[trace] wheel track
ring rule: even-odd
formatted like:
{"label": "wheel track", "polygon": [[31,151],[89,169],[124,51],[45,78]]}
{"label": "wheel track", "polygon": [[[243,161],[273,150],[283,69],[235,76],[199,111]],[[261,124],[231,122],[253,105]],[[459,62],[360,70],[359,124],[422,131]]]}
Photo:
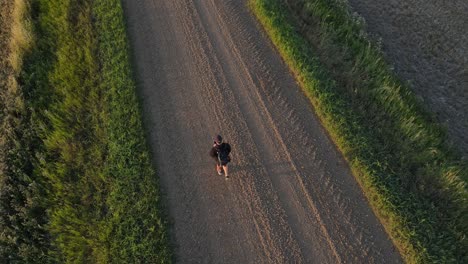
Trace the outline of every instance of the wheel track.
{"label": "wheel track", "polygon": [[[191,23],[194,21],[201,21],[197,13],[190,13],[196,10],[194,7],[190,8],[187,5],[193,4],[190,0],[183,3],[174,2],[182,5],[178,8],[184,8],[185,14],[180,17],[191,18],[186,20],[186,25],[190,25],[193,29],[186,28],[186,33],[188,37],[193,36],[193,32],[196,32],[202,36],[198,44],[193,40],[192,52],[194,56],[200,56],[199,60],[204,62],[205,65],[199,69],[200,76],[205,76],[202,87],[209,88],[203,90],[207,96],[209,105],[214,105],[215,111],[214,111],[218,124],[223,124],[228,132],[225,132],[228,138],[236,138],[228,131],[236,131],[240,127],[242,131],[247,125],[240,119],[225,111],[225,109],[235,108],[234,113],[240,112],[235,105],[229,105],[226,101],[235,102],[232,93],[227,92],[230,90],[221,91],[221,87],[226,88],[227,86],[222,74],[212,75],[208,72],[206,72],[206,68],[210,68],[216,73],[221,72],[220,67],[207,36],[202,23]],[[271,238],[272,230],[269,223],[264,220],[268,218],[260,209],[265,207],[260,203],[257,203],[258,192],[254,189],[255,183],[240,181],[245,200],[255,201],[252,205],[248,203],[250,214],[258,216],[253,218],[257,230],[257,234],[261,239],[265,254],[270,263],[283,259],[283,255],[277,255],[277,252],[282,252],[282,249],[276,245],[275,240]],[[239,160],[239,163],[248,163],[244,157],[249,158],[248,154],[237,150],[233,156],[234,160]],[[235,119],[240,120],[242,124],[238,123],[237,127],[230,121]],[[224,103],[216,103],[216,94],[224,94],[218,99]],[[248,175],[242,175],[240,179],[248,179]],[[261,167],[261,164],[257,161],[256,166]],[[257,151],[254,157],[260,156]],[[211,131],[219,131],[218,127]],[[249,135],[243,135],[245,140]],[[198,52],[203,50],[203,54]]]}
{"label": "wheel track", "polygon": [[[322,233],[333,253],[337,262],[342,263],[341,259],[332,240],[331,239],[318,211],[314,202],[309,195],[302,181],[302,177],[299,172],[296,165],[291,156],[273,120],[263,99],[258,90],[259,87],[253,79],[246,65],[238,48],[234,43],[230,34],[227,30],[226,24],[224,23],[219,12],[217,14],[218,22],[221,26],[221,30],[234,54],[236,61],[242,66],[241,68],[251,85],[245,85],[250,88],[250,96],[255,97],[256,101],[261,105],[260,109],[265,110],[264,113],[269,126],[273,129],[275,135],[281,148],[280,152],[284,153],[289,164],[292,168],[293,173],[295,177],[300,183],[302,193],[300,194],[305,196],[308,204],[308,208],[313,213],[317,220],[323,233]],[[235,14],[239,14],[232,9],[231,8],[230,13],[235,15],[231,16],[235,25],[243,25],[234,20],[240,18]],[[241,28],[240,33],[244,37],[238,39],[253,39],[249,36],[244,36],[249,34],[245,28]],[[272,183],[274,184],[276,189],[279,189],[281,182],[272,178]],[[306,142],[305,139],[304,133],[298,133],[301,142]],[[289,110],[290,116],[288,119],[295,117],[293,108]],[[259,52],[254,57],[257,61],[261,61]],[[297,130],[304,130],[300,125],[293,127]],[[281,100],[283,106],[289,106],[285,100]],[[294,199],[298,200],[299,195],[293,194]],[[282,99],[277,92],[277,99]],[[214,0],[211,0],[211,4],[215,6]],[[312,148],[305,148],[311,152]],[[293,123],[298,122],[293,119]]]}
{"label": "wheel track", "polygon": [[[251,92],[253,91],[253,96],[252,96],[252,92],[249,97],[251,97],[255,97],[256,101],[262,106],[254,112],[262,112],[266,116],[265,121],[266,119],[270,127],[275,131],[275,137],[280,140],[279,143],[284,153],[288,156],[289,155],[285,146],[282,144],[280,135],[278,134],[270,116],[269,115],[268,111],[261,111],[267,109],[258,93],[255,93],[256,89],[250,89]],[[332,242],[330,240],[324,225],[319,224],[323,232],[323,236],[326,240],[330,246],[335,256],[340,263],[339,257]],[[239,53],[236,47],[231,40],[229,48],[235,53],[237,63],[242,65],[243,63]],[[270,177],[270,180],[276,190],[280,188],[280,182],[276,179]],[[287,157],[288,162],[286,163],[290,165],[294,173],[298,175],[298,172],[294,165],[293,161],[288,157]],[[307,211],[315,212],[315,215],[320,223],[320,217],[317,210],[314,209],[313,204],[309,199],[309,203],[313,207]],[[295,194],[295,190],[289,189],[291,193],[292,199],[290,200],[297,200],[298,195]],[[256,88],[253,81],[251,77],[249,78],[251,85],[246,85],[246,87],[252,87]],[[244,69],[244,73],[249,77],[249,72],[245,69],[247,69],[244,64],[240,69]],[[225,34],[225,39],[229,41],[230,40],[229,34]],[[272,142],[263,142],[262,145],[267,145]],[[260,137],[256,137],[256,142],[260,141]],[[243,110],[244,113],[248,113],[250,111]],[[285,200],[288,199],[284,197],[280,200]],[[282,202],[283,206],[288,206],[283,202]],[[237,98],[238,101],[242,99]],[[302,192],[301,196],[305,194]],[[317,234],[320,236],[322,234]]]}

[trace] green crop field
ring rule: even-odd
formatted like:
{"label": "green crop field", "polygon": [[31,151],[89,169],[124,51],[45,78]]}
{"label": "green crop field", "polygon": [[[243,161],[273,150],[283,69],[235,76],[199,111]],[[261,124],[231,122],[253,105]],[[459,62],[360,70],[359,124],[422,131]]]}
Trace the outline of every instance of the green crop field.
{"label": "green crop field", "polygon": [[[172,261],[172,255],[168,245],[167,226],[160,200],[159,187],[146,142],[131,68],[129,62],[129,50],[121,4],[119,0],[87,1],[62,1],[32,0],[27,10],[31,15],[31,34],[35,37],[34,45],[25,53],[21,73],[11,75],[20,83],[15,101],[2,117],[2,143],[2,147],[8,154],[2,157],[2,178],[0,208],[2,215],[0,225],[3,231],[0,237],[1,248],[1,258],[10,262],[77,263],[167,263]],[[8,132],[5,124],[9,124],[12,131]]]}
{"label": "green crop field", "polygon": [[275,0],[250,0],[250,6],[310,99],[322,121],[337,145],[349,162],[369,201],[406,261],[410,263],[468,263],[468,243],[466,237],[468,233],[468,219],[467,186],[468,168],[457,153],[447,147],[444,130],[435,122],[433,117],[424,111],[412,93],[393,74],[375,43],[368,40],[361,19],[349,12],[344,1],[310,0],[283,1]]}

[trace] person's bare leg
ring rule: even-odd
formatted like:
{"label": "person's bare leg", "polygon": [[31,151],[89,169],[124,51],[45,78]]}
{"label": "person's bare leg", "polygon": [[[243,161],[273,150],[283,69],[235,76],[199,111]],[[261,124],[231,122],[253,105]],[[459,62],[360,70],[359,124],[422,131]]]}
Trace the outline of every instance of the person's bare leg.
{"label": "person's bare leg", "polygon": [[216,165],[216,169],[219,175],[220,174],[221,175],[222,166],[217,164]]}
{"label": "person's bare leg", "polygon": [[228,177],[228,167],[229,166],[226,165],[222,166],[226,177]]}

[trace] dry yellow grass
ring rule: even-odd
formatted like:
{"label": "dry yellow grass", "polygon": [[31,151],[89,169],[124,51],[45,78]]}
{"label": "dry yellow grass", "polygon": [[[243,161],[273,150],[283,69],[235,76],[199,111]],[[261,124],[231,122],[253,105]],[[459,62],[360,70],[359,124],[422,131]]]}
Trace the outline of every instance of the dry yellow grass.
{"label": "dry yellow grass", "polygon": [[[4,1],[1,5],[1,21],[2,29],[0,33],[0,65],[1,69],[0,74],[1,75],[0,88],[1,107],[2,113],[0,117],[0,149],[5,150],[7,143],[8,136],[14,129],[16,122],[14,117],[9,114],[21,111],[24,107],[23,100],[20,88],[18,84],[17,79],[21,71],[23,56],[30,49],[32,45],[31,21],[29,17],[29,8],[25,0],[10,0]],[[0,157],[0,167],[3,172],[4,164],[4,157]]]}
{"label": "dry yellow grass", "polygon": [[29,17],[29,5],[23,0],[10,0],[12,1],[2,3],[2,23],[3,30],[1,38],[1,45],[0,47],[3,59],[0,63],[2,67],[2,72],[5,88],[3,89],[7,94],[12,93],[13,95],[17,94],[18,87],[16,79],[21,71],[23,55],[30,49],[32,44],[31,21]]}
{"label": "dry yellow grass", "polygon": [[28,11],[29,7],[24,0],[14,0],[13,7],[11,18],[12,18],[11,30],[10,53],[9,60],[10,64],[14,71],[15,75],[19,73],[22,65],[22,57],[24,53],[28,51],[31,47],[32,43],[31,24]]}
{"label": "dry yellow grass", "polygon": [[2,5],[2,23],[3,30],[1,38],[1,46],[0,46],[2,57],[0,64],[2,68],[2,77],[3,81],[1,86],[3,86],[2,91],[4,110],[9,109],[12,107],[21,107],[22,105],[19,93],[20,93],[17,81],[17,78],[21,71],[23,55],[31,48],[33,39],[31,31],[31,21],[29,17],[29,7],[25,0],[12,0],[3,4]]}

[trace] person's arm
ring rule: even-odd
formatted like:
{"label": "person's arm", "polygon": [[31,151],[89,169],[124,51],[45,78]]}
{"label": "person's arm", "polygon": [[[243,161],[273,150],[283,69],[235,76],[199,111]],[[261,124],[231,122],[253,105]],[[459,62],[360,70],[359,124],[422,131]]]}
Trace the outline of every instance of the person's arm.
{"label": "person's arm", "polygon": [[218,157],[217,156],[217,153],[215,148],[213,146],[210,151],[210,156],[214,158]]}
{"label": "person's arm", "polygon": [[229,143],[225,143],[227,144],[227,149],[229,155],[231,151],[231,147]]}

